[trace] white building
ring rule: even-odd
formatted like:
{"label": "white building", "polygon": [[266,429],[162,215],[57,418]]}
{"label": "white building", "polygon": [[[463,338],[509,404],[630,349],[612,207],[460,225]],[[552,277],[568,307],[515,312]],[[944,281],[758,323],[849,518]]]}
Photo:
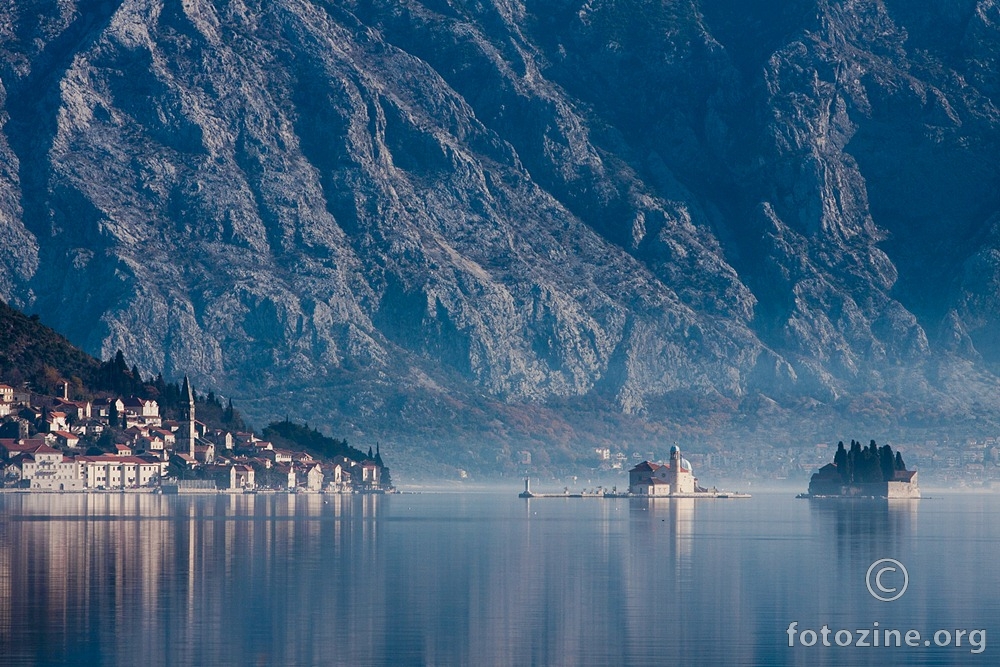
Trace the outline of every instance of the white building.
{"label": "white building", "polygon": [[340,492],[344,490],[344,485],[345,477],[343,465],[337,461],[327,466],[327,471],[329,475],[328,484],[328,491],[335,492]]}
{"label": "white building", "polygon": [[161,470],[159,462],[146,460],[138,457],[130,456],[101,455],[92,457],[82,456],[77,458],[80,468],[80,475],[83,479],[85,487],[89,489],[118,489],[155,486],[159,481]]}
{"label": "white building", "polygon": [[317,463],[309,468],[306,475],[306,488],[311,491],[321,491],[322,489],[324,477],[321,466]]}
{"label": "white building", "polygon": [[75,460],[66,460],[61,452],[45,445],[40,445],[32,450],[23,453],[21,463],[22,479],[29,481],[29,487],[33,490],[49,490],[53,491],[76,490],[82,490],[83,484],[80,478],[79,467]]}
{"label": "white building", "polygon": [[63,398],[56,398],[53,403],[53,409],[64,413],[78,420],[90,419],[92,416],[92,404],[85,401],[73,401]]}
{"label": "white building", "polygon": [[60,411],[50,411],[46,419],[47,429],[49,432],[62,431],[68,431],[69,429],[66,414]]}
{"label": "white building", "polygon": [[56,431],[52,433],[56,437],[56,442],[62,446],[70,448],[76,448],[79,442],[79,437],[74,433],[66,431]]}
{"label": "white building", "polygon": [[644,461],[629,471],[630,480],[629,493],[636,495],[651,496],[664,496],[695,493],[697,485],[690,462],[682,457],[678,446],[674,445],[671,449],[669,464],[662,464]]}
{"label": "white building", "polygon": [[255,474],[252,467],[244,465],[233,465],[230,471],[230,489],[255,489]]}
{"label": "white building", "polygon": [[[109,418],[112,412],[119,416],[124,412],[124,402],[119,398],[104,398],[95,400],[92,404],[92,417]],[[112,411],[112,405],[115,405]]]}
{"label": "white building", "polygon": [[126,428],[137,425],[148,426],[161,426],[161,419],[159,413],[158,403],[154,400],[131,397],[123,401]]}

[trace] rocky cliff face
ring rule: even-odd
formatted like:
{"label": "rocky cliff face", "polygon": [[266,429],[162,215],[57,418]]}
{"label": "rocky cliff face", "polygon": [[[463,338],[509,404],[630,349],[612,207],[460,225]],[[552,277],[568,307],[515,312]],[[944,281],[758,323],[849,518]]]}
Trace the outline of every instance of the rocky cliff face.
{"label": "rocky cliff face", "polygon": [[[539,431],[539,423],[561,425],[548,437],[570,459],[592,441],[680,426],[701,432],[786,421],[795,412],[894,426],[945,420],[995,424],[1000,321],[999,44],[1000,6],[989,0],[733,2],[729,0],[490,0],[275,0],[271,2],[25,0],[7,3],[0,24],[0,294],[105,358],[120,347],[145,370],[193,377],[233,395],[249,415],[261,420],[295,410],[344,434],[508,442]],[[616,425],[603,435],[582,427],[595,422]]]}

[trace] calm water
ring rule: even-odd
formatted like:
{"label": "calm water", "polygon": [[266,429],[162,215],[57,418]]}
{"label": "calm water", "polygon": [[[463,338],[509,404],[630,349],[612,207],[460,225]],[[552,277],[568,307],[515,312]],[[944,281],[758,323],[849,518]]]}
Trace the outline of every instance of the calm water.
{"label": "calm water", "polygon": [[[435,494],[345,498],[310,496],[183,497],[123,495],[0,495],[0,665],[633,665],[1000,664],[1000,497],[952,496],[900,505],[817,503],[779,495],[720,501],[553,499],[520,500],[510,495]],[[877,620],[881,629],[919,630],[919,647],[837,648],[833,632],[871,628]],[[908,569],[906,594],[894,602],[877,602],[866,589],[865,572],[879,558],[896,558]],[[922,646],[938,629],[986,630],[985,650],[973,655],[967,637],[961,647]],[[788,647],[787,627],[795,620],[799,631],[829,626],[831,647]],[[880,583],[899,589],[896,573],[887,572]]]}

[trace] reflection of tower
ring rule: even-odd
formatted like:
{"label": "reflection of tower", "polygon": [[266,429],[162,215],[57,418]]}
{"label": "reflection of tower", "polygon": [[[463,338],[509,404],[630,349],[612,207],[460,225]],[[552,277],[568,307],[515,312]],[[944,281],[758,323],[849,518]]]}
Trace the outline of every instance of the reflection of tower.
{"label": "reflection of tower", "polygon": [[187,452],[193,459],[195,456],[195,443],[196,439],[195,430],[195,403],[192,389],[189,383],[187,376],[185,375],[181,392],[181,396],[180,417],[181,427],[180,431],[181,435],[177,444],[177,449],[181,451],[187,450]]}

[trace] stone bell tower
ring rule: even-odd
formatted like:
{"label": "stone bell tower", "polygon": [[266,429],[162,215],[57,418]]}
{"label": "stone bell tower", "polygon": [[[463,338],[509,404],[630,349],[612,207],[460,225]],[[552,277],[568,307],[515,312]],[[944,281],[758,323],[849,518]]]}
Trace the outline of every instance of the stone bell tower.
{"label": "stone bell tower", "polygon": [[179,430],[176,447],[178,452],[187,452],[194,460],[195,454],[196,433],[195,426],[195,402],[193,392],[187,377],[185,374],[181,391],[180,420],[181,426]]}

